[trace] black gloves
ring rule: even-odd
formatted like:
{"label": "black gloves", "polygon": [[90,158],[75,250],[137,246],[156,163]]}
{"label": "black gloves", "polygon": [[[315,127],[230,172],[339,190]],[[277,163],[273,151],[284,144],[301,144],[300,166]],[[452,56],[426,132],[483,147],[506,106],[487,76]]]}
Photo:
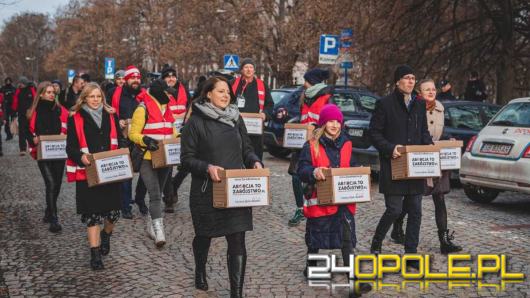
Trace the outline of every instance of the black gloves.
{"label": "black gloves", "polygon": [[158,141],[150,137],[146,136],[144,136],[142,140],[146,145],[147,150],[151,151],[155,151],[159,149],[158,145]]}

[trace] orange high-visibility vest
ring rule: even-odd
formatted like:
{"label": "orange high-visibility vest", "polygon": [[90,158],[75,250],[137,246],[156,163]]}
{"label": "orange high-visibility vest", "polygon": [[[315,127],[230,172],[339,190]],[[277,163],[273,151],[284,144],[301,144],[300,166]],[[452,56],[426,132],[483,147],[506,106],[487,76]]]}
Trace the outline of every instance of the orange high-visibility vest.
{"label": "orange high-visibility vest", "polygon": [[305,124],[309,123],[313,124],[317,124],[318,122],[320,113],[323,107],[328,103],[329,99],[331,96],[331,94],[328,94],[321,96],[310,106],[309,106],[305,103],[302,105],[300,123]]}
{"label": "orange high-visibility vest", "polygon": [[[85,168],[78,166],[75,162],[67,158],[66,165],[67,182],[83,181],[87,179],[86,176]],[[86,139],[84,131],[84,120],[78,111],[73,117],[75,125],[76,133],[81,153],[90,153],[88,149],[88,145]],[[114,150],[118,149],[118,136],[114,116],[109,114],[110,118],[110,150]]]}
{"label": "orange high-visibility vest", "polygon": [[146,110],[147,115],[147,119],[144,127],[142,131],[142,134],[157,140],[165,139],[173,137],[173,126],[175,119],[171,111],[169,102],[163,114],[155,100],[149,95],[144,98],[144,99],[140,105],[144,106]]}
{"label": "orange high-visibility vest", "polygon": [[[317,192],[315,188],[310,198],[304,197],[304,203],[303,210],[305,218],[316,218],[335,214],[338,210],[339,206],[335,205],[325,206],[318,205]],[[319,143],[319,153],[317,157],[314,147],[316,140],[310,140],[310,150],[312,163],[315,168],[320,167],[330,167],[330,162],[323,145]],[[340,151],[340,168],[350,167],[350,163],[352,151],[352,145],[351,141],[346,141]],[[354,203],[346,205],[351,214],[355,214],[357,204]]]}

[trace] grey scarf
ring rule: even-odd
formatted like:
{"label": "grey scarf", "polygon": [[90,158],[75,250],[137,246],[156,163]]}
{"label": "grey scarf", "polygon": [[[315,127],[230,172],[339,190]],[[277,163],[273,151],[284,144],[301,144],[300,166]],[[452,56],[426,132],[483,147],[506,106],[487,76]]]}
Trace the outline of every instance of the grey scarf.
{"label": "grey scarf", "polygon": [[239,118],[239,110],[236,104],[231,104],[229,105],[223,110],[215,106],[209,102],[205,102],[203,103],[195,103],[195,106],[203,113],[209,117],[216,120],[220,122],[234,127],[237,122]]}
{"label": "grey scarf", "polygon": [[82,109],[86,111],[92,118],[98,127],[99,128],[101,128],[102,120],[103,103],[97,109],[93,109],[89,107],[85,104],[83,104],[82,107]]}
{"label": "grey scarf", "polygon": [[315,97],[318,92],[324,88],[328,86],[327,85],[323,83],[319,83],[310,87],[305,91],[305,95],[306,97],[311,99]]}

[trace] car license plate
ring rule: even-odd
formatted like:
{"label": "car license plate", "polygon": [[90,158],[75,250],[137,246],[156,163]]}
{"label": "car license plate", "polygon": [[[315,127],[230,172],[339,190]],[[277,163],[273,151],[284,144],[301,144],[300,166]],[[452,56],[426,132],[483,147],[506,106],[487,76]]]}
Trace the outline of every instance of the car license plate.
{"label": "car license plate", "polygon": [[363,130],[361,129],[349,129],[349,135],[358,137],[362,137],[363,135]]}
{"label": "car license plate", "polygon": [[510,153],[512,146],[511,144],[490,143],[484,143],[480,151],[482,153],[496,154],[503,155],[507,155]]}

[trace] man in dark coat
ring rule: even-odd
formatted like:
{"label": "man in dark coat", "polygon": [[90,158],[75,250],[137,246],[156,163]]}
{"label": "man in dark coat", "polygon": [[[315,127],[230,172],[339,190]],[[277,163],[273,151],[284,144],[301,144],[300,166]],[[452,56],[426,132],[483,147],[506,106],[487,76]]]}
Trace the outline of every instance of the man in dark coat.
{"label": "man in dark coat", "polygon": [[[403,65],[397,68],[394,75],[394,81],[396,85],[395,91],[377,102],[373,116],[370,123],[369,134],[374,145],[379,150],[381,173],[380,171],[379,191],[384,194],[386,210],[380,220],[371,244],[371,253],[377,254],[381,252],[382,242],[394,220],[398,218],[403,207],[409,216],[406,231],[405,248],[405,253],[416,253],[419,240],[419,235],[421,220],[421,200],[424,189],[424,183],[423,179],[393,181],[391,173],[391,158],[396,158],[400,156],[397,148],[406,145],[419,145],[432,144],[432,140],[429,134],[427,126],[425,102],[415,99],[412,93],[415,85],[415,77],[413,69],[409,66]],[[410,266],[417,267],[417,263],[409,263]]]}
{"label": "man in dark coat", "polygon": [[60,97],[60,102],[65,108],[69,110],[72,106],[74,106],[83,88],[86,84],[85,80],[80,76],[76,75],[73,79],[72,81],[72,85],[69,87],[67,89],[63,96]]}
{"label": "man in dark coat", "polygon": [[[265,83],[255,76],[255,62],[250,58],[246,58],[241,60],[240,67],[241,77],[235,79],[232,83],[232,88],[237,99],[237,104],[240,112],[245,113],[260,113],[264,122],[268,120],[272,119],[272,111],[274,103],[268,87]],[[256,154],[261,160],[263,156],[263,135],[250,135],[250,139]],[[260,109],[259,97],[258,82],[264,85],[264,97],[263,110]]]}
{"label": "man in dark coat", "polygon": [[8,77],[4,80],[5,85],[0,88],[0,93],[2,94],[3,100],[4,115],[5,125],[6,141],[11,140],[13,136],[10,129],[10,125],[11,121],[15,118],[15,113],[11,106],[13,102],[14,96],[16,89],[12,84],[12,79]]}
{"label": "man in dark coat", "polygon": [[484,83],[480,80],[479,76],[477,71],[471,71],[471,75],[467,83],[465,93],[465,100],[475,101],[479,101],[481,102],[486,100],[487,96]]}

